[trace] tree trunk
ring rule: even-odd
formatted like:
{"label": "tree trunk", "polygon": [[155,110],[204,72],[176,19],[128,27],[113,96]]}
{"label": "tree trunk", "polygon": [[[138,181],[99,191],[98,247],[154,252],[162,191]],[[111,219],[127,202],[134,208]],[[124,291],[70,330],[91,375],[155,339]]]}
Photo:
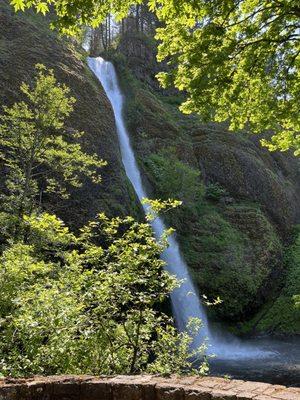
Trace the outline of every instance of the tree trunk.
{"label": "tree trunk", "polygon": [[140,16],[140,5],[138,5],[140,4],[136,5],[136,18],[135,16],[136,20],[136,31],[139,32]]}

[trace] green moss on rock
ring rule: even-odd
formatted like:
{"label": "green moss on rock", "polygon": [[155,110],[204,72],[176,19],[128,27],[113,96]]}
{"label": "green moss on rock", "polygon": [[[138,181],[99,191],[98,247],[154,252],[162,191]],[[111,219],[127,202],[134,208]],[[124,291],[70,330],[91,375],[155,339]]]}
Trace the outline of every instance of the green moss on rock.
{"label": "green moss on rock", "polygon": [[83,187],[72,191],[70,199],[66,201],[52,197],[44,198],[46,208],[56,213],[68,223],[74,227],[80,226],[95,216],[98,212],[103,211],[111,215],[135,213],[136,203],[136,198],[128,194],[130,185],[123,169],[115,126],[114,117],[111,106],[102,87],[90,71],[83,60],[83,56],[75,45],[66,38],[59,37],[55,32],[49,29],[49,21],[42,16],[29,12],[16,14],[6,0],[0,2],[0,105],[10,105],[14,102],[20,100],[19,87],[22,81],[31,82],[34,76],[34,67],[36,63],[41,63],[54,70],[57,79],[70,87],[71,93],[77,100],[74,111],[68,123],[68,128],[86,132],[82,139],[82,146],[86,152],[95,153],[108,162],[107,166],[101,170],[103,180],[99,186],[88,180],[85,181]]}
{"label": "green moss on rock", "polygon": [[[241,134],[229,134],[224,126],[212,124],[202,125],[197,117],[182,116],[178,111],[173,96],[165,96],[134,77],[124,59],[117,65],[121,85],[126,96],[125,115],[131,136],[146,183],[152,196],[162,198],[175,197],[184,200],[182,207],[166,216],[168,223],[175,227],[182,251],[200,292],[205,294],[211,299],[219,296],[224,302],[210,310],[212,317],[229,321],[234,325],[254,315],[269,301],[278,290],[284,278],[284,266],[282,262],[282,241],[279,232],[290,232],[292,226],[297,220],[298,179],[296,163],[287,156],[271,155],[259,147],[255,140]],[[188,182],[189,191],[184,191],[185,184],[178,185],[179,180]]]}
{"label": "green moss on rock", "polygon": [[281,245],[273,227],[262,212],[256,206],[244,205],[228,206],[218,210],[211,206],[206,208],[193,229],[194,233],[191,237],[184,236],[184,247],[196,281],[203,292],[211,298],[220,297],[223,302],[212,310],[218,315],[227,320],[234,320],[243,319],[254,313],[265,300],[268,295],[267,284],[274,271],[280,269]]}
{"label": "green moss on rock", "polygon": [[299,334],[300,330],[300,310],[295,303],[295,295],[300,295],[300,236],[299,234],[294,244],[286,249],[285,252],[286,279],[283,288],[277,293],[275,298],[268,302],[256,316],[249,322],[243,325],[243,329],[246,333],[250,331],[283,334]]}

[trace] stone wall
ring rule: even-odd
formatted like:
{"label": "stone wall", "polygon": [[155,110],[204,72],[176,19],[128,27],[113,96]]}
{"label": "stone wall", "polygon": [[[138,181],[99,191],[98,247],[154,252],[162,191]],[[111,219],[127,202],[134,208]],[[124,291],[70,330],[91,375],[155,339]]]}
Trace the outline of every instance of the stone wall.
{"label": "stone wall", "polygon": [[168,400],[268,400],[300,400],[300,388],[286,388],[285,386],[262,383],[211,377],[177,377],[165,378],[146,375],[141,376],[120,376],[110,377],[70,376],[37,377],[25,380],[6,379],[0,380],[0,400]]}

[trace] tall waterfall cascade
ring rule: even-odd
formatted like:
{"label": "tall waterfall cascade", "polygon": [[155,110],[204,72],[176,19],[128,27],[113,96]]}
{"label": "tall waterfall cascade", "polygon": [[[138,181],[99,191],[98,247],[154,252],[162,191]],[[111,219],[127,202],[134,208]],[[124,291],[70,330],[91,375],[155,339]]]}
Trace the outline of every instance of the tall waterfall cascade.
{"label": "tall waterfall cascade", "polygon": [[[190,276],[188,268],[180,252],[179,246],[174,235],[168,238],[168,247],[164,252],[162,257],[166,263],[166,269],[183,282],[179,288],[175,289],[171,295],[171,299],[174,318],[177,326],[180,331],[184,330],[188,322],[191,317],[196,317],[202,320],[203,326],[194,341],[194,345],[197,346],[201,344],[204,338],[208,338],[210,345],[211,352],[222,358],[245,358],[264,357],[268,356],[267,352],[245,343],[225,332],[217,331],[210,326],[205,309],[200,300],[196,289]],[[88,58],[88,64],[90,68],[101,83],[112,106],[114,114],[122,160],[126,173],[140,201],[148,196],[143,184],[141,175],[130,140],[123,116],[123,109],[124,99],[119,86],[117,76],[113,64],[99,57],[97,58]],[[160,237],[166,227],[162,219],[158,218],[151,222],[156,237]],[[143,205],[145,212],[147,211],[147,207]],[[273,352],[268,355],[272,356]]]}

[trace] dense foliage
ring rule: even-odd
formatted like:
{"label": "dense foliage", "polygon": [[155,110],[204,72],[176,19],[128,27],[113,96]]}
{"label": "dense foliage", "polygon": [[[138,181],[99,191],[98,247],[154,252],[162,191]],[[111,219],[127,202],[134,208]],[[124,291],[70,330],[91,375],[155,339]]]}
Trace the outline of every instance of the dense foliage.
{"label": "dense foliage", "polygon": [[[271,141],[262,141],[272,150],[279,149],[284,151],[291,148],[299,155],[300,140],[299,135],[300,126],[298,116],[300,92],[299,78],[300,44],[299,26],[300,9],[298,0],[271,1],[265,0],[196,1],[192,0],[148,0],[148,7],[155,13],[162,24],[157,31],[157,38],[160,42],[158,60],[169,60],[170,70],[158,76],[164,86],[173,83],[177,88],[186,92],[188,96],[181,109],[187,113],[198,112],[204,120],[229,121],[231,129],[249,128],[252,132],[259,133],[269,129],[274,133]],[[71,33],[83,24],[98,25],[109,12],[120,18],[125,17],[130,6],[143,0],[116,1],[112,0],[65,1],[59,0],[10,0],[17,10],[32,7],[41,12],[48,12],[50,4],[54,6],[58,18],[57,25],[64,31]]]}
{"label": "dense foliage", "polygon": [[[95,374],[134,373],[143,371],[163,373],[205,373],[207,369],[206,361],[202,363],[205,347],[191,351],[191,344],[200,327],[200,321],[193,319],[187,327],[187,331],[178,333],[171,318],[161,311],[162,304],[167,302],[169,294],[178,284],[175,278],[163,270],[164,262],[159,258],[167,245],[167,237],[173,230],[166,231],[161,238],[155,239],[149,222],[138,223],[132,217],[108,219],[103,213],[82,228],[77,234],[71,232],[59,218],[44,211],[41,196],[42,191],[54,191],[65,196],[69,196],[68,187],[81,185],[81,178],[88,177],[98,182],[98,170],[105,162],[83,152],[77,140],[79,136],[76,132],[65,130],[65,119],[72,110],[74,99],[70,97],[68,87],[58,84],[52,71],[48,71],[42,66],[38,66],[37,76],[33,86],[22,84],[21,91],[25,100],[5,109],[1,117],[0,134],[2,165],[8,172],[0,217],[1,232],[0,259],[0,375],[25,376],[32,374],[83,373]],[[180,202],[170,200],[163,202],[148,200],[151,207],[150,220],[160,211],[173,208]]]}
{"label": "dense foliage", "polygon": [[157,9],[158,16],[166,25],[158,30],[157,38],[162,41],[159,47],[159,60],[171,57],[172,69],[168,72],[160,75],[161,82],[165,85],[173,82],[178,89],[187,91],[188,95],[187,101],[181,106],[184,113],[197,112],[206,120],[224,121],[229,119],[231,129],[236,130],[245,128],[257,133],[270,129],[274,134],[271,142],[263,141],[271,150],[292,148],[299,155],[300,145],[298,110],[300,102],[300,55],[300,9],[298,1],[258,1],[254,0],[232,1],[165,1],[156,2],[163,7]]}
{"label": "dense foliage", "polygon": [[[149,224],[135,222],[131,217],[109,219],[102,215],[82,229],[78,237],[71,233],[59,219],[49,213],[24,217],[29,230],[26,241],[20,241],[6,247],[1,257],[0,284],[1,335],[0,344],[0,372],[4,375],[11,374],[15,376],[33,374],[78,373],[107,374],[147,371],[164,373],[194,371],[192,359],[205,349],[190,351],[192,336],[188,333],[178,333],[169,318],[157,309],[157,305],[166,299],[171,290],[177,285],[176,280],[163,270],[163,262],[159,257],[166,244],[165,237],[156,242]],[[188,329],[192,334],[197,332],[199,326],[194,320]],[[206,364],[202,364],[201,371],[206,372]]]}
{"label": "dense foliage", "polygon": [[175,151],[169,148],[157,154],[151,154],[145,161],[147,167],[152,176],[155,181],[155,186],[158,193],[163,199],[166,199],[174,197],[182,201],[186,206],[201,199],[204,194],[204,188],[200,178],[200,172],[180,161],[176,156]]}

